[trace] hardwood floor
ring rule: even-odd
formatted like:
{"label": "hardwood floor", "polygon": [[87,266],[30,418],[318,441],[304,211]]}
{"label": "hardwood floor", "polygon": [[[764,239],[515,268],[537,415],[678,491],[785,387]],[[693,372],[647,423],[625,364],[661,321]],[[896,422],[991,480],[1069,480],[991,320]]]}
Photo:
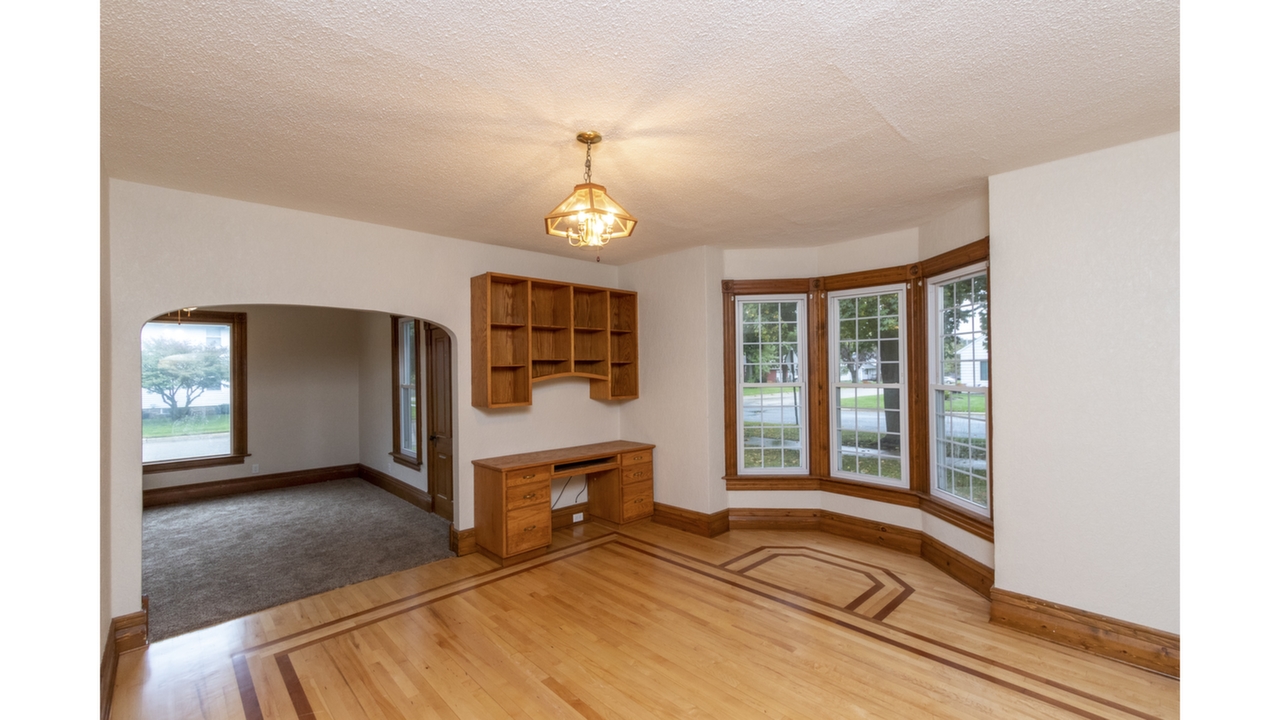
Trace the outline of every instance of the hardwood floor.
{"label": "hardwood floor", "polygon": [[550,554],[505,569],[477,554],[453,558],[291,603],[121,656],[115,693],[113,718],[355,719],[360,718],[665,718],[673,716],[835,718],[1174,718],[1179,712],[1179,681],[990,625],[987,601],[919,558],[817,532],[737,530],[709,539],[648,522],[617,531],[591,524],[557,530]]}

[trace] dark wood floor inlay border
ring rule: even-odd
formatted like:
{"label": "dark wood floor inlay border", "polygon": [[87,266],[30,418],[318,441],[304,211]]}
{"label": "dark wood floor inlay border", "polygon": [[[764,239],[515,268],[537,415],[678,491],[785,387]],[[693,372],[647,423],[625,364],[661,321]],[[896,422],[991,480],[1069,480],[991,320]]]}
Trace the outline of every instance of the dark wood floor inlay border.
{"label": "dark wood floor inlay border", "polygon": [[[289,657],[291,653],[435,603],[605,546],[623,548],[695,574],[769,600],[795,611],[956,670],[1084,718],[1103,719],[1102,715],[955,660],[889,635],[898,634],[1075,696],[1081,699],[1146,720],[1157,720],[1154,716],[1061,683],[887,623],[881,619],[848,614],[846,610],[809,598],[803,599],[823,608],[817,609],[769,592],[777,587],[725,567],[756,554],[770,550],[800,550],[870,567],[867,563],[817,549],[800,546],[760,547],[722,564],[708,562],[624,533],[609,533],[556,551],[541,558],[509,568],[501,568],[447,583],[436,589],[424,591],[257,646],[254,650],[260,650],[328,627],[435,592],[446,590],[437,596],[390,611],[385,615],[326,633],[272,654],[290,697],[294,710],[302,720],[315,717],[301,681]],[[247,719],[253,720],[262,716],[245,656],[248,651],[235,655],[236,677]],[[837,610],[848,619],[827,613],[828,608]],[[859,626],[856,622],[872,623],[870,627]],[[910,587],[895,575],[895,581]],[[890,574],[887,568],[876,568]]]}
{"label": "dark wood floor inlay border", "polygon": [[[914,589],[888,570],[847,558],[840,558],[846,562],[875,569],[889,576],[898,589],[888,601],[874,614],[857,613],[858,609],[890,584],[868,571],[852,568],[824,557],[816,557],[805,547],[806,552],[773,552],[745,567],[731,571],[775,588],[833,608],[883,621],[913,593]],[[807,595],[793,588],[789,588],[752,576],[750,572],[780,557],[802,557],[863,575],[873,583],[872,587],[848,604],[841,606]]]}

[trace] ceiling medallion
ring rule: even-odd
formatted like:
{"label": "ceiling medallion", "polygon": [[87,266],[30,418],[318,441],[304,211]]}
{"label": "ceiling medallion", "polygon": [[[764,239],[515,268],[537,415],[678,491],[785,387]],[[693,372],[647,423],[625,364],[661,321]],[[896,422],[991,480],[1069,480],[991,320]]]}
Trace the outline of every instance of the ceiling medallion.
{"label": "ceiling medallion", "polygon": [[578,141],[587,145],[584,178],[584,183],[575,186],[572,194],[545,217],[545,226],[547,234],[568,239],[572,246],[601,248],[613,239],[630,236],[638,221],[607,194],[605,187],[591,182],[591,146],[601,141],[603,137],[596,131],[585,131],[577,135]]}

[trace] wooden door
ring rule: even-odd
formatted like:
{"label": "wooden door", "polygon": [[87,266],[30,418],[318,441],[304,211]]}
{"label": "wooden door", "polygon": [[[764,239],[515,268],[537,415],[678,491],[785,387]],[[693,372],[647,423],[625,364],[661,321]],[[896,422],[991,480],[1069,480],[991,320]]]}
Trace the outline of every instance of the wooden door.
{"label": "wooden door", "polygon": [[427,463],[429,492],[432,496],[434,512],[448,520],[453,520],[454,493],[453,488],[453,383],[451,359],[451,340],[446,330],[429,324],[426,339],[427,375]]}

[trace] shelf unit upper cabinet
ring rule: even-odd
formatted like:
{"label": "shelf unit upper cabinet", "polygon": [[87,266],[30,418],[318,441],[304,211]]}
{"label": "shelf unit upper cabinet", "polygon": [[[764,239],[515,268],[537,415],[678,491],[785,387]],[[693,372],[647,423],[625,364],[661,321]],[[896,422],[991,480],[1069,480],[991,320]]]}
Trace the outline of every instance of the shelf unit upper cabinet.
{"label": "shelf unit upper cabinet", "polygon": [[585,377],[591,381],[590,396],[601,401],[638,398],[637,302],[636,293],[539,279],[488,273],[472,278],[473,385],[472,402],[475,407],[492,408],[532,404],[531,384],[556,377]]}

